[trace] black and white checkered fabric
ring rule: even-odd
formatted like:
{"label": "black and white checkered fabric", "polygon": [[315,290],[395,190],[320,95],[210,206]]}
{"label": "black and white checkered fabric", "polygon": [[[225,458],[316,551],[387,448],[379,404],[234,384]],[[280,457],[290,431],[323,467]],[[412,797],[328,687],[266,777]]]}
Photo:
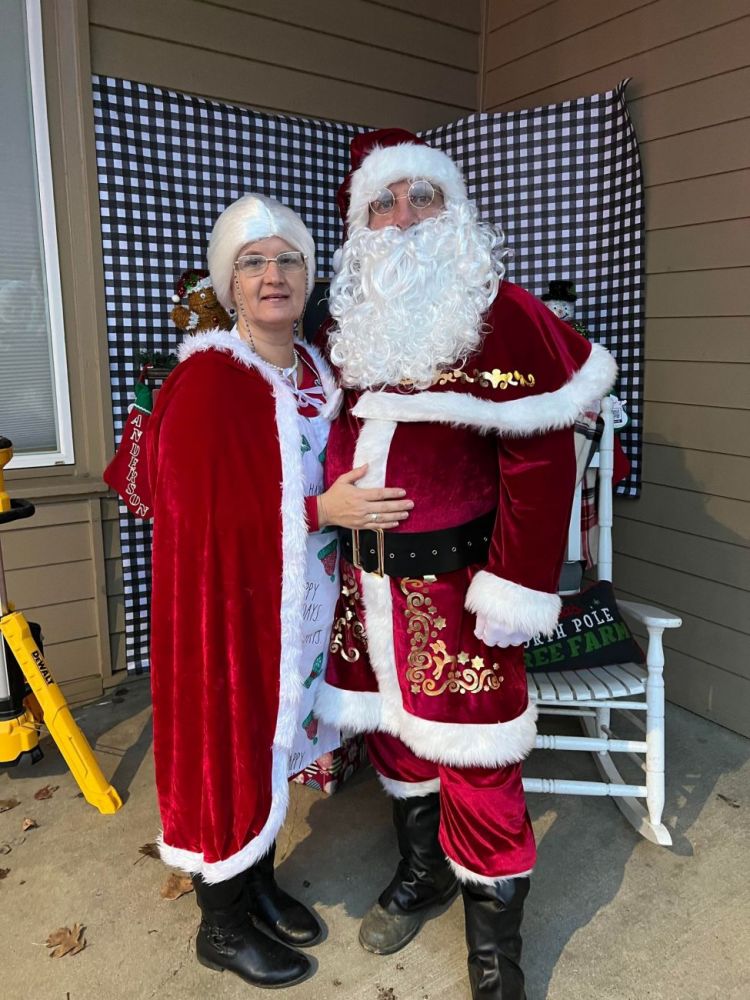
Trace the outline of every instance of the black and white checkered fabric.
{"label": "black and white checkered fabric", "polygon": [[507,277],[537,295],[545,292],[551,279],[573,280],[577,290],[576,317],[588,330],[592,338],[613,352],[621,372],[616,392],[623,401],[631,422],[620,433],[620,440],[631,462],[631,475],[617,489],[622,495],[637,496],[640,488],[643,395],[644,251],[644,218],[642,176],[635,132],[625,104],[626,80],[612,91],[534,109],[497,114],[478,114],[422,134],[427,141],[448,153],[462,168],[471,198],[478,204],[482,218],[501,224],[514,257],[507,261]]}
{"label": "black and white checkered fabric", "polygon": [[[172,352],[183,335],[170,323],[171,297],[177,277],[188,268],[205,267],[205,251],[212,224],[227,205],[251,189],[275,197],[297,211],[309,226],[317,245],[319,274],[326,277],[342,231],[334,195],[348,167],[348,147],[359,126],[272,115],[133,82],[94,75],[93,88],[115,436],[119,440],[132,396],[140,352]],[[581,295],[579,318],[616,354],[622,370],[621,390],[631,414],[629,457],[637,462],[640,425],[640,352],[642,232],[641,191],[637,147],[625,108],[622,85],[617,91],[529,112],[475,116],[430,132],[424,137],[456,158],[485,217],[501,222],[516,253],[508,277],[540,294],[552,277],[575,280]],[[121,505],[120,522],[125,598],[127,668],[137,673],[149,668],[150,526],[132,517]],[[637,490],[637,467],[627,492]]]}
{"label": "black and white checkered fabric", "polygon": [[[172,295],[178,277],[188,268],[205,267],[205,254],[211,227],[223,209],[246,192],[254,191],[273,196],[297,211],[310,229],[317,246],[320,274],[329,274],[331,256],[340,242],[342,230],[334,194],[348,167],[349,143],[359,129],[355,126],[270,115],[133,82],[94,75],[93,88],[107,311],[110,368],[116,441],[120,437],[133,392],[140,352],[173,352],[184,335],[171,324]],[[129,670],[141,672],[149,665],[150,525],[135,518],[121,504],[120,527],[125,597],[126,656]]]}

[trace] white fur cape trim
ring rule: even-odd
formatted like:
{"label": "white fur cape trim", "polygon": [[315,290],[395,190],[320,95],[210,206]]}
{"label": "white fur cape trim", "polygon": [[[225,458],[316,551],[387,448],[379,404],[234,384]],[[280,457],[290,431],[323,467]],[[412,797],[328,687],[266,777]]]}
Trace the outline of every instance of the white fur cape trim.
{"label": "white fur cape trim", "polygon": [[[337,689],[326,683],[320,685],[316,703],[316,713],[323,721],[356,731],[383,731],[399,737],[417,754],[429,760],[455,766],[500,766],[522,760],[535,745],[537,706],[531,702],[520,716],[503,723],[469,724],[439,722],[422,719],[405,710],[398,680],[394,649],[393,614],[390,578],[363,573],[361,579],[370,663],[378,681],[379,693],[360,692]],[[366,420],[359,435],[354,458],[355,467],[368,463],[368,471],[360,482],[365,487],[384,486],[387,457],[396,422],[382,420]]]}
{"label": "white fur cape trim", "polygon": [[[256,370],[269,384],[274,397],[282,471],[281,497],[282,539],[281,651],[279,665],[279,704],[273,745],[272,798],[268,817],[260,833],[233,856],[214,863],[205,862],[202,855],[160,843],[160,854],[166,862],[193,874],[200,873],[208,882],[224,880],[243,870],[267,853],[284,820],[288,803],[287,757],[293,742],[303,681],[300,671],[303,608],[304,602],[307,538],[304,501],[300,434],[295,396],[276,371],[259,357],[248,344],[234,333],[220,330],[210,330],[186,338],[177,350],[180,363],[199,351],[216,350],[226,352],[245,367]],[[332,409],[341,402],[330,369],[315,348],[308,348],[317,365],[327,397],[326,411]]]}
{"label": "white fur cape trim", "polygon": [[483,570],[474,575],[467,593],[465,605],[468,610],[485,616],[492,624],[499,625],[510,631],[524,632],[530,635],[551,633],[557,624],[561,608],[561,598],[556,594],[533,590]]}
{"label": "white fur cape trim", "polygon": [[315,700],[315,714],[321,721],[340,726],[349,735],[378,731],[381,727],[382,705],[382,695],[378,692],[352,691],[332,686],[324,679],[318,683]]}
{"label": "white fur cape trim", "polygon": [[528,436],[573,425],[579,415],[591,401],[601,398],[614,384],[617,368],[614,359],[606,349],[593,343],[591,353],[581,368],[562,386],[556,390],[505,402],[481,399],[468,392],[440,391],[427,390],[410,394],[384,391],[366,391],[353,409],[354,415],[362,419],[405,422],[431,422],[471,427],[483,432],[494,432],[514,436]]}
{"label": "white fur cape trim", "polygon": [[493,886],[503,884],[515,878],[528,877],[532,874],[533,869],[512,875],[496,877],[487,876],[476,873],[460,865],[448,857],[447,860],[451,868],[461,883],[471,884],[472,883]]}
{"label": "white fur cape trim", "polygon": [[424,796],[430,794],[439,792],[440,786],[440,781],[439,777],[419,782],[409,782],[389,778],[381,774],[376,769],[376,774],[383,788],[390,797],[398,799],[404,799]]}
{"label": "white fur cape trim", "polygon": [[447,154],[431,146],[406,142],[388,147],[375,147],[366,157],[359,168],[351,175],[347,224],[350,233],[367,226],[369,221],[369,202],[384,188],[401,180],[423,178],[429,180],[441,189],[448,205],[467,198],[466,186],[459,168]]}
{"label": "white fur cape trim", "polygon": [[206,862],[202,853],[191,851],[166,844],[161,834],[157,841],[161,858],[164,863],[192,875],[200,874],[207,883],[211,884],[229,879],[241,873],[265,856],[271,848],[285,819],[289,801],[288,764],[288,749],[282,748],[273,750],[272,779],[272,802],[268,817],[260,832],[237,852],[229,857],[218,862]]}

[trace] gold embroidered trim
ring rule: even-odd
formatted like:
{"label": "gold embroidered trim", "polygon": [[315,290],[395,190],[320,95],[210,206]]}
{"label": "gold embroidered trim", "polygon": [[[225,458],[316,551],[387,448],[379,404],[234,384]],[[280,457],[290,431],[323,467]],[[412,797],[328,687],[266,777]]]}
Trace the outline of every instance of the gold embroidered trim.
{"label": "gold embroidered trim", "polygon": [[478,383],[481,387],[505,390],[511,386],[523,386],[534,387],[536,380],[533,374],[524,375],[517,371],[504,372],[496,368],[491,371],[481,372],[475,368],[471,376],[460,368],[439,374],[436,384],[441,385],[458,382],[471,383]]}
{"label": "gold embroidered trim", "polygon": [[504,678],[499,673],[498,663],[486,666],[483,658],[478,656],[472,658],[463,650],[454,656],[448,652],[444,641],[437,638],[437,633],[446,627],[446,621],[438,612],[429,595],[429,590],[424,579],[403,578],[400,582],[400,588],[408,600],[405,614],[407,621],[407,630],[411,638],[406,677],[414,694],[422,693],[429,696],[438,696],[447,690],[451,693],[471,694],[498,689]]}
{"label": "gold embroidered trim", "polygon": [[[353,643],[357,641],[364,646],[365,640],[365,631],[364,626],[356,616],[356,606],[361,599],[355,575],[346,563],[342,561],[342,588],[341,592],[344,609],[344,614],[335,620],[332,626],[330,653],[340,653],[341,657],[348,662],[356,662],[360,657],[360,651]],[[349,640],[347,649],[347,636]]]}

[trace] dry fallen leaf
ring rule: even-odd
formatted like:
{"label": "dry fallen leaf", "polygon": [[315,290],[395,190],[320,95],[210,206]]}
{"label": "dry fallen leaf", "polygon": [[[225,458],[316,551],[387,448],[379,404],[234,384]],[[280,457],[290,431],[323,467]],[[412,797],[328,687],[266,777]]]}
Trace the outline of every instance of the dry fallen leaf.
{"label": "dry fallen leaf", "polygon": [[22,831],[25,832],[29,830],[38,828],[38,825],[35,819],[28,817],[24,817],[22,824]]}
{"label": "dry fallen leaf", "polygon": [[139,849],[139,854],[159,860],[160,856],[157,844],[153,842],[149,842],[142,845]]}
{"label": "dry fallen leaf", "polygon": [[14,808],[19,805],[19,800],[11,798],[12,799],[8,799],[0,800],[0,813],[8,811]]}
{"label": "dry fallen leaf", "polygon": [[39,789],[34,795],[34,800],[43,800],[51,798],[53,796],[54,792],[58,790],[59,786],[51,785],[47,785]]}
{"label": "dry fallen leaf", "polygon": [[5,879],[10,872],[10,868],[0,868],[0,880]]}
{"label": "dry fallen leaf", "polygon": [[8,843],[0,844],[0,855],[4,855],[10,853],[12,849],[12,845]]}
{"label": "dry fallen leaf", "polygon": [[726,803],[733,808],[739,809],[741,806],[740,802],[736,799],[732,797],[725,795],[721,793],[717,793],[717,797]]}
{"label": "dry fallen leaf", "polygon": [[86,945],[86,941],[83,937],[84,926],[76,922],[71,929],[64,927],[60,928],[50,934],[47,939],[46,946],[51,949],[49,957],[56,958],[62,957],[68,954],[75,954],[81,951]]}
{"label": "dry fallen leaf", "polygon": [[192,879],[187,875],[171,872],[161,889],[161,895],[164,899],[171,900],[175,900],[188,893],[193,891]]}

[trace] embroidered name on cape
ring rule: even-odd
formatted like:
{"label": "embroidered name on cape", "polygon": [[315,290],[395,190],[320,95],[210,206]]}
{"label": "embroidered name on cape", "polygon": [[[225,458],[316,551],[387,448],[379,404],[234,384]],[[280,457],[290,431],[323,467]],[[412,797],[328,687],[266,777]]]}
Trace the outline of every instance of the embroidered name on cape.
{"label": "embroidered name on cape", "polygon": [[138,483],[140,470],[142,446],[141,441],[145,425],[144,414],[138,411],[128,426],[129,437],[127,442],[130,446],[129,452],[128,471],[126,477],[125,501],[138,517],[149,517],[151,513],[150,506],[142,500],[138,492]]}

